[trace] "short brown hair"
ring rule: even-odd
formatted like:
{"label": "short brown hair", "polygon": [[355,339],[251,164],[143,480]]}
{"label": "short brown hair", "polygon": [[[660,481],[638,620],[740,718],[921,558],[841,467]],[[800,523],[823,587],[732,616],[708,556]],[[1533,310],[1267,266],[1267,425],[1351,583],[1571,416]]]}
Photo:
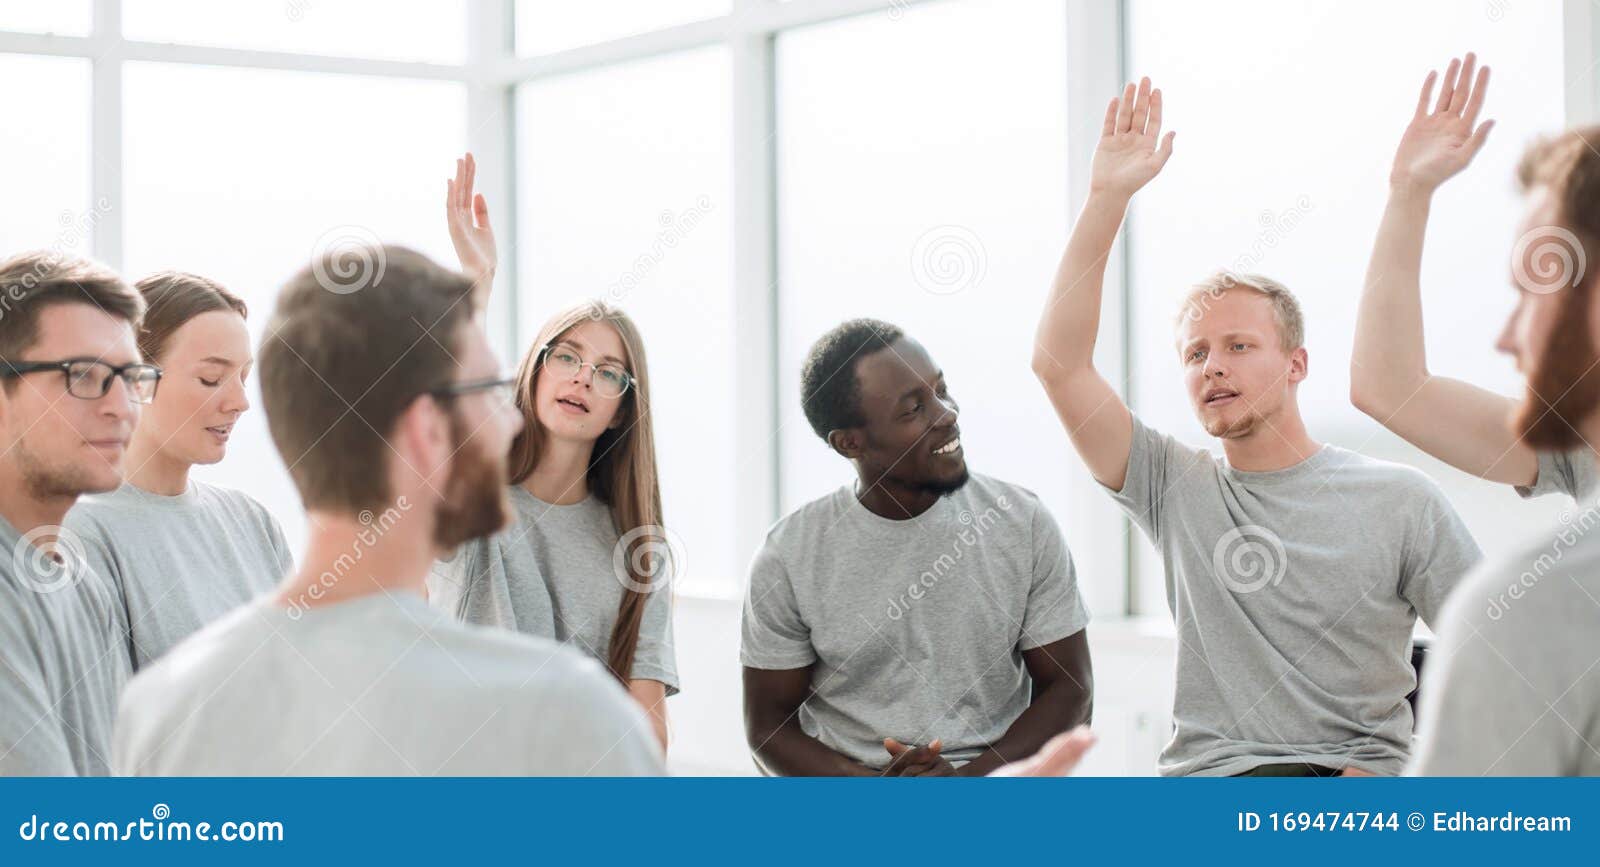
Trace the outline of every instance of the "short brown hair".
{"label": "short brown hair", "polygon": [[1518,180],[1524,192],[1540,187],[1549,188],[1558,206],[1557,221],[1578,238],[1588,263],[1600,269],[1600,126],[1592,125],[1572,128],[1558,135],[1540,139],[1525,151],[1518,167]]}
{"label": "short brown hair", "polygon": [[39,335],[39,319],[43,310],[53,305],[69,303],[91,304],[112,316],[125,320],[137,327],[146,308],[141,296],[111,269],[87,259],[43,250],[20,254],[0,262],[0,360],[16,360],[37,342]]}
{"label": "short brown hair", "polygon": [[[1600,407],[1600,374],[1594,373],[1600,358],[1589,323],[1590,306],[1595,303],[1596,270],[1600,270],[1600,125],[1573,128],[1535,143],[1526,150],[1518,168],[1518,179],[1524,191],[1547,188],[1558,209],[1554,220],[1577,242],[1578,250],[1566,249],[1573,241],[1551,233],[1549,227],[1537,227],[1519,240],[1514,258],[1529,250],[1552,253],[1562,258],[1557,283],[1538,287],[1560,292],[1556,300],[1559,308],[1545,346],[1527,374],[1531,398],[1523,400],[1512,425],[1524,442],[1540,450],[1565,450],[1585,445],[1576,429]],[[1528,263],[1514,259],[1513,269],[1523,269]]]}
{"label": "short brown hair", "polygon": [[[384,507],[390,497],[387,472],[392,451],[384,442],[407,407],[421,394],[451,383],[462,329],[470,319],[471,280],[403,247],[387,246],[330,251],[301,271],[281,290],[259,354],[260,388],[270,431],[307,508],[351,512]],[[351,262],[359,262],[362,273],[353,281],[348,278]]]}
{"label": "short brown hair", "polygon": [[198,315],[211,312],[232,310],[242,318],[248,317],[244,301],[216,282],[201,276],[177,271],[164,271],[146,277],[134,285],[146,302],[146,312],[139,330],[138,343],[143,359],[154,364],[163,356],[174,333],[183,325]]}
{"label": "short brown hair", "polygon": [[1304,346],[1304,317],[1297,298],[1284,284],[1263,275],[1238,273],[1219,269],[1191,288],[1179,310],[1177,322],[1198,320],[1208,306],[1208,299],[1214,300],[1231,289],[1242,287],[1267,297],[1273,308],[1283,349],[1289,353]]}

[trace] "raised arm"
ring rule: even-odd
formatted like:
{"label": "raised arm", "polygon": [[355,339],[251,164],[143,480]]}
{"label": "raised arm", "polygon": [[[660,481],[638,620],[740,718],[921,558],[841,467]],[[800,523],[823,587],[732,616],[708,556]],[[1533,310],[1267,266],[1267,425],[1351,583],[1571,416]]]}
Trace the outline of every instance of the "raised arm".
{"label": "raised arm", "polygon": [[1131,84],[1108,105],[1101,138],[1093,158],[1090,191],[1067,244],[1038,327],[1032,365],[1074,445],[1098,482],[1119,491],[1125,482],[1132,435],[1131,413],[1113,388],[1094,367],[1093,356],[1100,319],[1102,291],[1107,260],[1133,194],[1157,175],[1172,153],[1173,132],[1161,138],[1162,96],[1145,78],[1136,88]]}
{"label": "raised arm", "polygon": [[1484,143],[1494,121],[1478,122],[1489,78],[1488,66],[1474,71],[1477,59],[1470,53],[1463,60],[1450,61],[1436,101],[1431,93],[1439,75],[1431,71],[1425,79],[1413,116],[1397,150],[1391,174],[1389,198],[1378,233],[1361,300],[1351,368],[1351,399],[1355,406],[1425,452],[1468,473],[1508,484],[1531,484],[1537,476],[1537,456],[1532,449],[1518,442],[1508,423],[1513,400],[1456,379],[1431,375],[1426,362],[1421,304],[1420,273],[1425,229],[1434,192],[1442,183],[1465,168]]}
{"label": "raised arm", "polygon": [[455,178],[447,180],[446,217],[450,236],[463,272],[474,281],[471,303],[475,317],[483,317],[486,313],[497,266],[497,250],[485,196],[474,193],[476,165],[474,156],[470,152],[457,160]]}

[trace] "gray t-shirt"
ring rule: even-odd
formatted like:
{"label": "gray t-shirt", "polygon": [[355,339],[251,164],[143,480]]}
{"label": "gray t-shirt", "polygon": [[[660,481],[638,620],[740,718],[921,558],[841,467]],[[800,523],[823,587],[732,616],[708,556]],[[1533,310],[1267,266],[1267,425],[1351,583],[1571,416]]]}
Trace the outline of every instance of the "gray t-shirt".
{"label": "gray t-shirt", "polygon": [[5,519],[0,517],[0,776],[47,776],[104,775],[109,771],[111,737],[118,695],[131,673],[126,644],[121,640],[113,592],[84,567],[72,535],[62,532],[58,539],[64,558],[57,562],[26,542]]}
{"label": "gray t-shirt", "polygon": [[1330,446],[1289,469],[1246,473],[1148,427],[1135,417],[1127,475],[1122,491],[1112,494],[1160,550],[1178,638],[1173,737],[1157,762],[1162,775],[1232,775],[1263,764],[1292,761],[1397,775],[1408,755],[1414,718],[1405,697],[1416,685],[1409,650],[1417,616],[1432,624],[1451,590],[1481,557],[1478,546],[1435,484],[1419,471]]}
{"label": "gray t-shirt", "polygon": [[1538,475],[1533,486],[1516,486],[1517,492],[1526,499],[1554,492],[1564,493],[1577,500],[1591,500],[1600,490],[1600,474],[1597,470],[1595,453],[1586,446],[1573,451],[1561,452],[1540,451],[1538,457]]}
{"label": "gray t-shirt", "polygon": [[152,494],[127,483],[111,493],[83,497],[67,516],[67,526],[80,536],[91,568],[116,589],[135,670],[142,669],[190,634],[273,587],[292,570],[292,559],[279,524],[266,509],[245,493],[191,480],[187,491],[177,497]]}
{"label": "gray t-shirt", "polygon": [[1449,600],[1437,626],[1438,641],[1430,655],[1420,703],[1417,750],[1407,773],[1428,776],[1511,776],[1600,775],[1600,577],[1600,506],[1591,505],[1567,527],[1512,556],[1476,569]]}
{"label": "gray t-shirt", "polygon": [[775,524],[753,562],[743,620],[741,657],[744,666],[775,671],[812,666],[813,694],[799,709],[801,729],[829,747],[869,766],[882,767],[890,759],[881,742],[886,736],[921,745],[941,738],[944,756],[954,762],[969,761],[999,739],[1029,704],[1031,683],[1021,652],[1058,641],[1084,630],[1089,617],[1079,595],[1073,565],[1058,526],[1034,494],[1019,487],[974,473],[967,484],[913,519],[891,521],[861,506],[851,484],[808,504]]}
{"label": "gray t-shirt", "polygon": [[[450,558],[436,562],[428,581],[430,603],[464,621],[510,629],[570,644],[604,663],[626,585],[618,575],[615,553],[620,538],[605,504],[592,495],[573,505],[554,505],[538,499],[519,486],[511,486],[512,519],[507,528],[493,536],[464,543]],[[647,594],[631,677],[664,683],[668,696],[678,692],[679,682],[674,655],[670,582],[664,582]]]}
{"label": "gray t-shirt", "polygon": [[378,593],[310,610],[283,608],[265,596],[200,630],[131,681],[122,700],[115,735],[112,766],[121,775],[249,775],[641,776],[664,773],[650,723],[617,683],[592,661],[551,641],[456,622],[430,607],[417,593]]}

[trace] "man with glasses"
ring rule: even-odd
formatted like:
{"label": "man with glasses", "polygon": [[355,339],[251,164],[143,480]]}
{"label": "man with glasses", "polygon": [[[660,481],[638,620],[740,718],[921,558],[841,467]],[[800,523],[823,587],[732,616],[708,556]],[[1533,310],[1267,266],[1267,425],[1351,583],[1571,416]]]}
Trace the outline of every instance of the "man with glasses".
{"label": "man with glasses", "polygon": [[548,640],[456,622],[423,601],[429,565],[445,550],[500,529],[507,519],[505,455],[521,424],[484,332],[468,308],[472,281],[409,250],[389,247],[367,250],[364,260],[385,266],[331,292],[317,278],[337,268],[327,259],[303,270],[283,289],[259,355],[258,372],[270,431],[307,509],[311,535],[299,568],[271,593],[216,621],[180,644],[129,683],[117,724],[112,766],[120,773],[159,775],[649,775],[663,770],[648,720],[598,664]]}
{"label": "man with glasses", "polygon": [[153,397],[161,371],[140,362],[135,330],[144,310],[142,298],[117,275],[91,262],[40,252],[0,261],[0,294],[8,301],[0,318],[0,775],[100,775],[107,774],[116,698],[132,667],[116,622],[116,603],[109,588],[86,570],[82,546],[60,525],[79,495],[113,490],[122,482],[124,452],[143,404]]}

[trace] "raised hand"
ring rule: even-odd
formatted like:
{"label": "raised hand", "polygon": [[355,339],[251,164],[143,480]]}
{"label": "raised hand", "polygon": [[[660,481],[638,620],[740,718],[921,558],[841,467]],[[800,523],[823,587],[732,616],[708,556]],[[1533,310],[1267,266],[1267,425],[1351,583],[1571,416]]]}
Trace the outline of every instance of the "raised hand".
{"label": "raised hand", "polygon": [[1444,75],[1437,101],[1432,100],[1432,90],[1438,76],[1436,71],[1430,71],[1424,82],[1414,115],[1398,147],[1391,175],[1391,184],[1429,193],[1465,167],[1482,147],[1494,122],[1477,123],[1483,104],[1490,74],[1487,65],[1478,70],[1474,79],[1475,55],[1468,52],[1464,60],[1452,59]]}
{"label": "raised hand", "polygon": [[1152,90],[1150,79],[1146,77],[1138,85],[1128,84],[1120,98],[1113,98],[1107,108],[1102,134],[1091,164],[1091,189],[1130,197],[1157,175],[1170,157],[1175,133],[1170,132],[1161,139],[1162,95],[1159,89]]}
{"label": "raised hand", "polygon": [[482,194],[474,194],[476,166],[474,156],[469,152],[463,158],[457,159],[455,177],[447,181],[446,215],[450,236],[463,272],[477,283],[486,284],[492,281],[497,264],[497,249],[485,198]]}

